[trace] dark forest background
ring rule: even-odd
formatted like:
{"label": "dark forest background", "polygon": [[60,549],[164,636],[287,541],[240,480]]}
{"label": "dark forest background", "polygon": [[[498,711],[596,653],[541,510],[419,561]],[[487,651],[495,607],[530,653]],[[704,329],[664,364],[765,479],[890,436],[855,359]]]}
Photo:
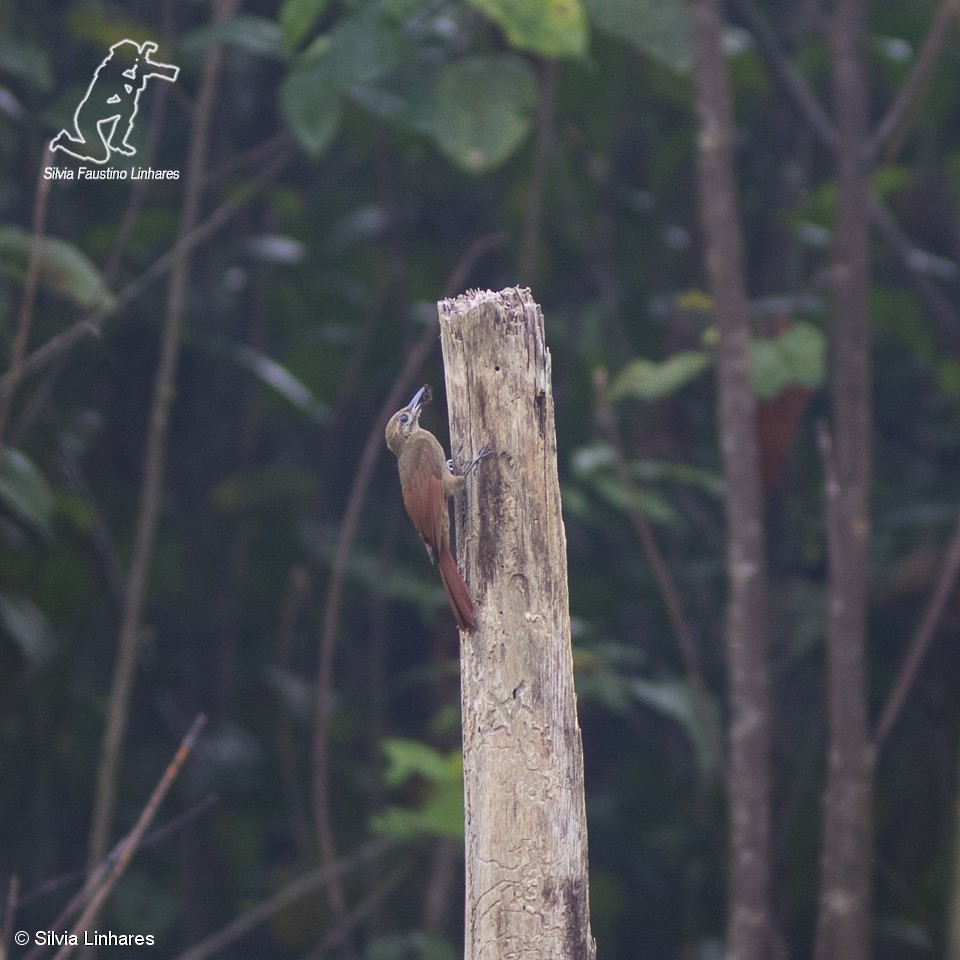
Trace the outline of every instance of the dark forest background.
{"label": "dark forest background", "polygon": [[[108,955],[255,958],[450,958],[462,954],[462,811],[456,631],[437,578],[403,512],[394,462],[381,443],[385,400],[429,381],[439,396],[424,421],[448,446],[435,301],[468,289],[528,285],[543,308],[552,358],[590,837],[592,923],[600,957],[702,960],[722,956],[731,908],[726,747],[729,723],[725,485],[717,397],[718,330],[698,198],[698,127],[688,6],[681,0],[159,0],[8,0],[0,8],[0,889],[7,950],[13,930],[72,929],[61,914],[85,876],[131,830],[198,713],[208,719],[95,927],[156,936],[157,945]],[[867,82],[868,292],[872,408],[859,444],[872,452],[864,689],[850,685],[869,719],[871,842],[858,849],[871,889],[865,951],[876,958],[960,958],[958,795],[960,497],[960,35],[955,2],[734,0],[721,36],[735,108],[731,137],[739,192],[766,550],[766,674],[769,684],[769,958],[842,957],[815,944],[823,857],[824,788],[831,749],[828,688],[830,420],[836,415],[834,257],[840,181],[829,128],[836,112],[839,13],[863,17],[859,65]],[[111,44],[156,41],[154,59],[181,67],[176,83],[154,78],[142,95],[129,158],[114,155],[109,167],[179,170],[177,180],[48,180],[43,170],[85,166],[47,146],[72,115]],[[330,888],[316,870],[333,857],[351,868]],[[252,922],[210,949],[195,946],[244,917]]]}

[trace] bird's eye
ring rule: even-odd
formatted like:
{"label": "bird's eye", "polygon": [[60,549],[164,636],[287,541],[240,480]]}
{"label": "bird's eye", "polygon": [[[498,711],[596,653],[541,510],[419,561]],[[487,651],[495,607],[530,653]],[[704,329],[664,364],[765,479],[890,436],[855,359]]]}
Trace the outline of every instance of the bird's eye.
{"label": "bird's eye", "polygon": [[401,415],[400,419],[400,423],[404,424],[408,423],[410,418],[408,414],[405,413]]}

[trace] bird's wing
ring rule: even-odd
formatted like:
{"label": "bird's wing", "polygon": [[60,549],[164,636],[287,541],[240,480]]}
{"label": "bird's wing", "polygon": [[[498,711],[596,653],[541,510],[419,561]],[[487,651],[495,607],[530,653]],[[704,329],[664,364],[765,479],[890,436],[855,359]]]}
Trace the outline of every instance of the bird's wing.
{"label": "bird's wing", "polygon": [[437,546],[441,539],[441,525],[446,507],[446,499],[443,492],[442,478],[440,472],[417,471],[415,480],[409,481],[403,492],[403,499],[406,510],[425,547],[433,563],[437,561]]}

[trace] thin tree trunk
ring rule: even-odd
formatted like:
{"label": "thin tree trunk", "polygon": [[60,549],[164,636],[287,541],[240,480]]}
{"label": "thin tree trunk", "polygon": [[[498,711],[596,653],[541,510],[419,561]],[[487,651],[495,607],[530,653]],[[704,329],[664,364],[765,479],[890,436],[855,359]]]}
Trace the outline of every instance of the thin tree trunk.
{"label": "thin tree trunk", "polygon": [[466,959],[593,960],[596,952],[589,921],[586,828],[581,737],[576,714],[570,633],[565,534],[561,516],[549,352],[545,348],[542,313],[526,289],[508,289],[499,293],[477,292],[439,303],[453,459],[460,466],[488,442],[495,453],[468,480],[464,499],[455,506],[460,564],[475,601],[479,630],[461,636],[461,684],[466,820]]}
{"label": "thin tree trunk", "polygon": [[960,792],[955,799],[955,811],[952,866],[953,872],[951,893],[947,911],[947,944],[943,960],[960,960]]}
{"label": "thin tree trunk", "polygon": [[770,732],[766,624],[766,565],[755,404],[750,371],[749,316],[734,171],[732,107],[728,73],[721,46],[722,12],[720,0],[694,0],[691,7],[696,104],[699,119],[698,174],[701,219],[711,294],[720,337],[717,354],[719,425],[726,490],[728,596],[726,634],[730,706],[730,736],[727,772],[730,814],[727,960],[762,960],[768,953],[771,925],[769,909],[770,797],[769,772]]}
{"label": "thin tree trunk", "polygon": [[869,188],[867,158],[869,108],[866,74],[867,3],[863,0],[838,0],[830,30],[837,135],[837,221],[834,254],[834,306],[831,369],[833,452],[827,447],[829,599],[827,634],[827,677],[829,724],[829,759],[825,797],[821,884],[815,952],[815,960],[866,960],[870,955],[869,919],[872,867],[871,777],[872,751],[868,734],[866,675],[867,585],[870,533],[869,501],[871,478],[871,377],[869,315]]}

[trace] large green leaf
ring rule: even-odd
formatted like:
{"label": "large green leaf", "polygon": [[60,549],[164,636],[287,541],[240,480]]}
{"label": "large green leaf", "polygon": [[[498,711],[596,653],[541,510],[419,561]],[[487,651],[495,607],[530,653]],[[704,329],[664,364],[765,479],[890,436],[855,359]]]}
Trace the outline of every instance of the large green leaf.
{"label": "large green leaf", "polygon": [[386,768],[383,781],[389,786],[400,786],[412,777],[419,777],[435,783],[442,783],[448,781],[450,774],[449,758],[428,744],[415,740],[400,738],[385,738],[380,744],[386,759]]}
{"label": "large green leaf", "polygon": [[548,57],[582,57],[587,51],[587,33],[586,20],[580,0],[469,0],[470,4],[482,12],[502,28],[512,47]]}
{"label": "large green leaf", "polygon": [[651,55],[675,71],[688,72],[691,64],[688,30],[687,3],[683,0],[584,0],[588,18],[598,29],[624,40],[643,53]]}
{"label": "large green leaf", "polygon": [[46,536],[51,536],[54,503],[52,494],[46,480],[30,459],[17,449],[6,448],[0,458],[0,501],[18,518]]}
{"label": "large green leaf", "polygon": [[296,66],[283,81],[280,91],[280,104],[285,118],[304,149],[313,156],[318,156],[326,149],[336,133],[340,117],[340,92],[331,84],[323,80],[322,73],[309,64]]}
{"label": "large green leaf", "polygon": [[304,41],[312,28],[327,7],[329,0],[285,0],[280,10],[280,22],[284,43],[288,50],[293,50]]}
{"label": "large green leaf", "polygon": [[[39,283],[43,288],[69,299],[85,308],[106,307],[111,303],[112,297],[103,276],[94,264],[73,245],[57,238],[43,236],[39,240]],[[19,227],[8,226],[0,228],[0,272],[21,281],[25,277],[31,249],[32,235]]]}
{"label": "large green leaf", "polygon": [[709,351],[688,351],[677,353],[660,362],[639,358],[631,362],[614,378],[610,388],[610,398],[615,401],[627,397],[651,400],[658,399],[671,394],[711,366],[713,359]]}
{"label": "large green leaf", "polygon": [[825,376],[825,361],[826,344],[824,335],[815,325],[800,320],[776,339],[756,339],[751,341],[751,362],[753,386],[756,396],[762,400],[774,398],[787,384],[797,384],[814,388],[821,385]]}
{"label": "large green leaf", "polygon": [[27,659],[33,662],[42,664],[50,659],[53,654],[55,646],[53,633],[46,618],[33,602],[24,597],[4,593],[0,595],[0,621],[5,631],[13,640]]}
{"label": "large green leaf", "polygon": [[308,152],[317,156],[328,146],[336,131],[339,121],[341,95],[352,88],[372,83],[395,68],[401,61],[404,44],[399,28],[373,8],[365,8],[358,13],[342,18],[332,30],[320,36],[298,57],[281,87],[280,100],[285,117],[298,138]]}
{"label": "large green leaf", "polygon": [[413,779],[427,782],[426,797],[417,808],[390,807],[374,818],[371,826],[376,833],[401,838],[429,835],[459,838],[463,836],[464,820],[462,755],[458,749],[444,755],[426,743],[390,737],[381,743],[388,762],[384,780],[389,786],[398,787]]}
{"label": "large green leaf", "polygon": [[433,121],[433,136],[441,150],[462,168],[470,172],[480,173],[497,166],[512,153],[527,135],[537,96],[535,80],[529,67],[521,58],[509,53],[483,57],[470,57],[451,64],[442,71],[435,93],[436,111]]}

